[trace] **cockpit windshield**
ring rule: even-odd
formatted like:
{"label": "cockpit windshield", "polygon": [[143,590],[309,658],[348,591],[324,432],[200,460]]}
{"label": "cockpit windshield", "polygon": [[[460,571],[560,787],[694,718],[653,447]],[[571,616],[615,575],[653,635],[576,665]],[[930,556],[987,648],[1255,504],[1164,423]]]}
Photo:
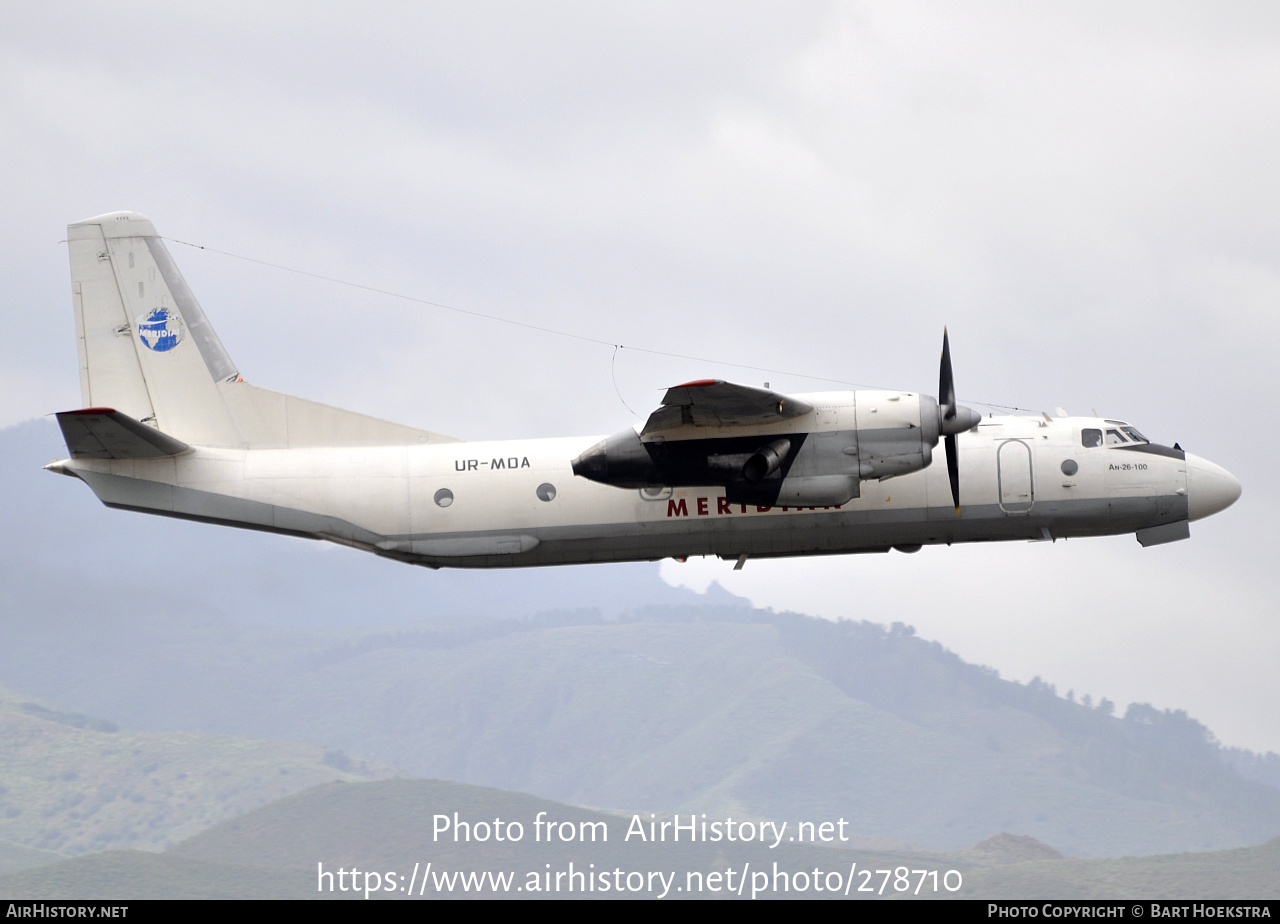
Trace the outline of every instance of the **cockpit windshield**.
{"label": "cockpit windshield", "polygon": [[1102,446],[1120,446],[1134,444],[1149,444],[1149,440],[1135,428],[1119,421],[1106,420],[1105,423],[1113,425],[1105,430],[1098,428],[1086,428],[1081,430],[1081,443],[1086,448],[1090,448]]}

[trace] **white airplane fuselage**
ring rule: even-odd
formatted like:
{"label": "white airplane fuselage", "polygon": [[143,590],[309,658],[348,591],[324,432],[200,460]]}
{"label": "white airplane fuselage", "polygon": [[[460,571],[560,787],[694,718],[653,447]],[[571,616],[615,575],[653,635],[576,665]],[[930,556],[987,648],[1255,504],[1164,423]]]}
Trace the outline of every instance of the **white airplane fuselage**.
{"label": "white airplane fuselage", "polygon": [[[574,475],[569,462],[601,438],[595,437],[377,447],[246,450],[198,448],[186,455],[156,460],[67,460],[58,469],[82,477],[108,506],[319,538],[430,567],[498,567],[716,556],[728,559],[882,551],[956,542],[1051,539],[1147,532],[1154,542],[1185,537],[1178,525],[1220,510],[1236,498],[1240,487],[1224,469],[1189,454],[1152,452],[1139,444],[1085,447],[1083,431],[1114,429],[1114,423],[1092,418],[1043,418],[992,416],[959,437],[960,467],[964,477],[959,515],[952,505],[945,468],[936,464],[918,472],[861,484],[861,495],[838,508],[790,508],[728,503],[720,486],[632,490],[601,484]],[[807,399],[854,398],[849,392]]]}

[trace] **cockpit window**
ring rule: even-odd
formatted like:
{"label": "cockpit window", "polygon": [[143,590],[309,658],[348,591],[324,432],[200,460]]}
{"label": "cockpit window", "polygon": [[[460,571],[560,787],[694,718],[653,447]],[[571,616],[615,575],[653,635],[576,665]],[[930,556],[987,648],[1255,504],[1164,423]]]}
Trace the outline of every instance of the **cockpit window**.
{"label": "cockpit window", "polygon": [[1121,445],[1128,442],[1124,436],[1116,429],[1108,429],[1106,432],[1106,445]]}
{"label": "cockpit window", "polygon": [[1082,445],[1086,448],[1098,447],[1102,445],[1102,430],[1088,428],[1082,430]]}
{"label": "cockpit window", "polygon": [[1129,426],[1122,427],[1123,432],[1131,438],[1134,442],[1141,443],[1149,443],[1149,440],[1133,427]]}

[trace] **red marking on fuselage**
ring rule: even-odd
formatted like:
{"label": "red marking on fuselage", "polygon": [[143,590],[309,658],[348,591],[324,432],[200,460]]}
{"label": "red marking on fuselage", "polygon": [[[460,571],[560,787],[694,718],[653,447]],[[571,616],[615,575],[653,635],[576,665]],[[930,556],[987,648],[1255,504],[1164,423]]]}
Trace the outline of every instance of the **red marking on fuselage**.
{"label": "red marking on fuselage", "polygon": [[[840,510],[844,506],[802,507],[782,507],[762,506],[756,505],[754,509],[758,515],[777,509],[783,512],[801,512],[823,510]],[[672,498],[668,500],[666,517],[686,517],[690,515],[687,498]],[[697,517],[712,515],[710,507],[711,497],[707,496],[693,497]],[[726,496],[716,496],[715,516],[735,515]],[[748,513],[748,505],[739,505],[741,514]]]}

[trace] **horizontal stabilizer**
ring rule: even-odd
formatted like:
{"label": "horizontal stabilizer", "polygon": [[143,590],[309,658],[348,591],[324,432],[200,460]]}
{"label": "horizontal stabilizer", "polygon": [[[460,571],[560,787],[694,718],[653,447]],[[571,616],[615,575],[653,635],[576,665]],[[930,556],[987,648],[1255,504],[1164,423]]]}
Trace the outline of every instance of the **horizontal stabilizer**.
{"label": "horizontal stabilizer", "polygon": [[190,450],[189,445],[112,408],[86,408],[55,414],[72,458],[113,459],[137,459],[160,458],[178,455]]}
{"label": "horizontal stabilizer", "polygon": [[681,426],[718,427],[763,425],[801,416],[814,410],[810,404],[773,391],[716,380],[702,380],[668,388],[661,407],[650,415],[641,436]]}

